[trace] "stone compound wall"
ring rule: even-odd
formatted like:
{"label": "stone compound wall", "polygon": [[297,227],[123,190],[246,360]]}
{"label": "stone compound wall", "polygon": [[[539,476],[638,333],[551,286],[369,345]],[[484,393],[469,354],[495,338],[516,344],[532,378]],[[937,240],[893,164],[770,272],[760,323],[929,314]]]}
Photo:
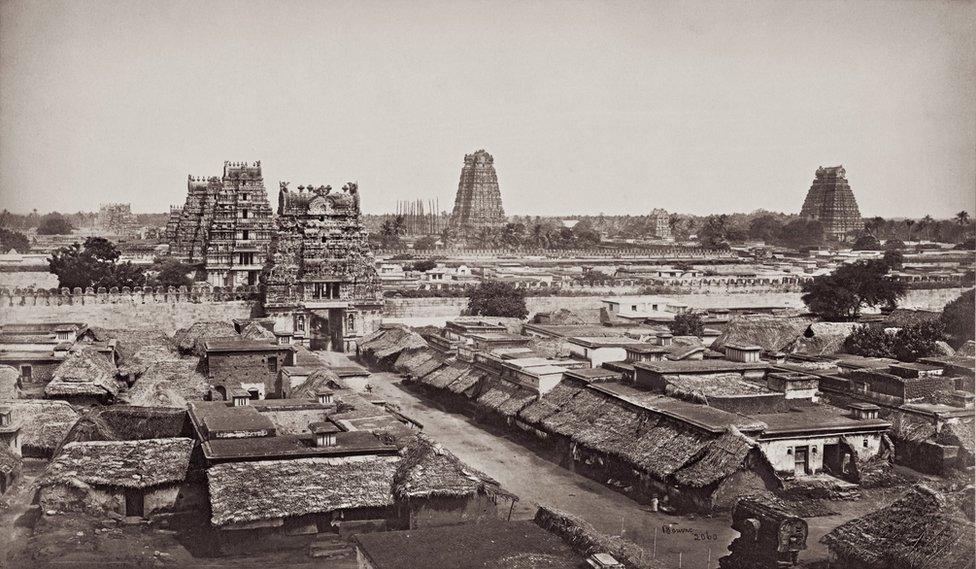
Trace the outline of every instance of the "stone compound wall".
{"label": "stone compound wall", "polygon": [[259,315],[260,306],[256,287],[240,287],[230,290],[203,287],[168,289],[147,287],[132,289],[100,289],[48,291],[0,290],[0,322],[83,322],[89,325],[110,328],[151,329],[160,330],[170,334],[195,322],[212,320],[227,321],[236,318],[246,318]]}

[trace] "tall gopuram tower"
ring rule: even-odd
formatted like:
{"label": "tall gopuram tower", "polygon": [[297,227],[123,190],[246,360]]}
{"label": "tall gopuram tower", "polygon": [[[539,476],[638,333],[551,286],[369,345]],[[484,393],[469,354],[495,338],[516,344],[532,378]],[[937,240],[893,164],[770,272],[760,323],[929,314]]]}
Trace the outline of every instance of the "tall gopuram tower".
{"label": "tall gopuram tower", "polygon": [[842,165],[833,167],[818,167],[814,180],[806,196],[800,216],[820,221],[823,227],[825,239],[844,240],[850,237],[850,234],[862,228],[861,216],[854,196],[846,177],[846,172]]}
{"label": "tall gopuram tower", "polygon": [[276,321],[275,330],[291,335],[292,342],[316,349],[330,349],[336,351],[354,351],[359,338],[373,330],[381,317],[382,299],[377,284],[375,262],[360,215],[360,198],[357,185],[351,182],[338,191],[326,186],[301,185],[291,190],[288,182],[281,182],[275,233],[270,247],[269,260],[263,277],[265,314]]}
{"label": "tall gopuram tower", "polygon": [[465,155],[453,211],[450,222],[450,227],[463,236],[473,236],[482,228],[504,224],[506,221],[492,155],[481,149],[472,154]]}
{"label": "tall gopuram tower", "polygon": [[186,203],[181,209],[172,209],[166,233],[171,255],[187,263],[203,265],[208,282],[215,286],[230,287],[259,284],[273,230],[272,212],[264,186],[260,162],[248,163],[224,162],[223,177],[189,177]]}

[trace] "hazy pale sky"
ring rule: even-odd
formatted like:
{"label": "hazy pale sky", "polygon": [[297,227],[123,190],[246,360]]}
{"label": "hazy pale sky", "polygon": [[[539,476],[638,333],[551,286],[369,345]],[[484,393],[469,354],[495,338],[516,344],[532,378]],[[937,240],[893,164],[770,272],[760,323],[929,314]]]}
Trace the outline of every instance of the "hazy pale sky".
{"label": "hazy pale sky", "polygon": [[96,210],[100,202],[125,201],[137,212],[159,212],[184,201],[187,175],[219,175],[224,161],[261,160],[272,204],[281,180],[319,185],[358,180],[366,212],[391,211],[398,199],[439,198],[442,209],[451,209],[463,155],[483,147],[493,154],[507,214],[644,213],[655,207],[696,214],[764,209],[798,212],[818,165],[844,164],[863,215],[947,217],[962,209],[976,211],[976,5],[972,2],[502,2],[292,2],[47,1],[0,4],[0,206],[15,211]]}

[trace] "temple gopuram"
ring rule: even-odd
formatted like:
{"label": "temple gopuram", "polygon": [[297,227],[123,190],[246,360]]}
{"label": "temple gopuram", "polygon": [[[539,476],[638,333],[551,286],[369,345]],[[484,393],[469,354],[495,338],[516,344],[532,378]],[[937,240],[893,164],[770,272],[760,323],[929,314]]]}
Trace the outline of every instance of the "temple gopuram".
{"label": "temple gopuram", "polygon": [[224,162],[223,177],[188,177],[187,197],[183,208],[172,208],[166,230],[166,240],[170,246],[169,254],[184,262],[200,266],[206,272],[206,279],[212,286],[233,287],[245,285],[257,285],[264,266],[273,228],[272,213],[263,181],[260,163]]}
{"label": "temple gopuram", "polygon": [[465,155],[452,215],[450,221],[450,228],[461,237],[475,237],[482,228],[503,225],[506,221],[495,169],[493,165],[493,157],[482,148],[471,154]]}
{"label": "temple gopuram", "polygon": [[846,177],[846,172],[842,165],[833,167],[818,167],[814,180],[806,196],[800,216],[820,221],[823,227],[824,237],[831,240],[846,240],[863,227],[858,206]]}
{"label": "temple gopuram", "polygon": [[265,315],[274,320],[276,333],[290,335],[292,342],[315,349],[354,351],[358,338],[372,331],[381,315],[382,301],[376,279],[375,263],[360,216],[360,198],[356,183],[350,183],[335,191],[329,186],[299,186],[293,191],[287,182],[281,182],[276,231],[270,247],[269,262],[263,277]]}

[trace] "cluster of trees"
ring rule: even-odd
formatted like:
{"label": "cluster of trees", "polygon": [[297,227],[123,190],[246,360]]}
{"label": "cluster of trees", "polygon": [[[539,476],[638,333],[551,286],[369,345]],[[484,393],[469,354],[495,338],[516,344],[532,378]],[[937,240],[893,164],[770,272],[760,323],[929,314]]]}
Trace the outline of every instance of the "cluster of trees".
{"label": "cluster of trees", "polygon": [[845,340],[844,347],[848,353],[870,357],[886,357],[908,362],[914,362],[921,358],[940,354],[942,351],[937,342],[944,341],[957,348],[967,341],[973,340],[976,333],[976,291],[969,290],[953,301],[946,305],[938,320],[907,325],[896,331],[890,331],[881,326],[862,326],[855,328]]}
{"label": "cluster of trees", "polygon": [[524,292],[509,283],[498,281],[483,281],[470,291],[468,306],[468,313],[472,315],[506,317],[525,319],[527,315],[527,310]]}
{"label": "cluster of trees", "polygon": [[[601,241],[600,234],[589,223],[580,222],[570,229],[551,221],[542,221],[528,226],[521,222],[513,222],[495,227],[485,227],[467,239],[469,246],[476,246],[480,248],[505,248],[514,250],[532,248],[555,249],[585,249],[598,246]],[[406,232],[404,217],[394,216],[383,221],[380,225],[378,234],[373,238],[375,243],[383,248],[394,249],[403,247],[403,238]],[[446,228],[438,235],[425,236],[415,242],[414,248],[418,250],[430,250],[435,248],[438,240],[446,247],[461,241],[459,235],[452,229]]]}
{"label": "cluster of trees", "polygon": [[895,307],[898,300],[905,296],[906,290],[905,284],[892,278],[888,274],[892,267],[883,260],[867,260],[841,266],[831,274],[816,277],[803,285],[802,289],[804,293],[801,298],[810,310],[825,320],[834,321],[854,321],[860,314],[862,307]]}
{"label": "cluster of trees", "polygon": [[19,232],[10,230],[0,227],[0,253],[6,253],[12,249],[20,253],[27,253],[30,248],[30,242],[26,235]]}
{"label": "cluster of trees", "polygon": [[847,353],[868,357],[894,358],[900,361],[911,362],[936,354],[938,350],[937,342],[944,339],[944,326],[939,322],[931,322],[908,325],[896,331],[889,331],[882,327],[865,325],[856,327],[845,340],[844,348]]}
{"label": "cluster of trees", "polygon": [[66,235],[70,234],[74,227],[64,216],[57,212],[54,212],[47,215],[43,216],[37,228],[38,235]]}
{"label": "cluster of trees", "polygon": [[190,286],[193,282],[194,267],[171,258],[158,259],[149,269],[144,269],[129,262],[120,262],[120,250],[110,241],[100,237],[88,237],[83,244],[76,243],[56,250],[49,260],[49,270],[58,277],[59,288],[100,288],[150,286]]}

